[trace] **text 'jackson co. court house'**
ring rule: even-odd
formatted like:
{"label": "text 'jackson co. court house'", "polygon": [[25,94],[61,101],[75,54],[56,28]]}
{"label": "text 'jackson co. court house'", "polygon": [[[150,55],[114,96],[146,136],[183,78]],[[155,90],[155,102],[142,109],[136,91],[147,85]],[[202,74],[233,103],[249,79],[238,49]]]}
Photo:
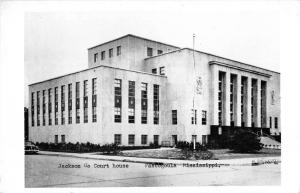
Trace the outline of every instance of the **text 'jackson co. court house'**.
{"label": "text 'jackson co. court house'", "polygon": [[277,135],[281,132],[280,105],[280,73],[188,48],[182,48],[136,36],[130,34],[114,40],[92,47],[88,49],[88,69],[28,85],[29,87],[29,140],[36,142],[46,142],[65,143],[88,142],[98,144],[116,143],[122,145],[147,145],[151,143],[163,145],[172,145],[179,141],[196,141],[202,143],[206,143],[211,140],[217,140],[219,136],[228,135],[238,129],[248,129],[256,133],[262,133]]}

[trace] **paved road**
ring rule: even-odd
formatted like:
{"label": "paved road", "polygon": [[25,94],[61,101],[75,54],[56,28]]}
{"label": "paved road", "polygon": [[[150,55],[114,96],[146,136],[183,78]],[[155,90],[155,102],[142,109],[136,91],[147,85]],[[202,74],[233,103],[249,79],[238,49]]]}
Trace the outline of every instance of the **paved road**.
{"label": "paved road", "polygon": [[[118,162],[77,158],[53,156],[41,155],[25,155],[25,186],[28,187],[119,187],[156,186],[178,186],[227,185],[280,185],[280,164],[268,164],[257,166],[241,166],[213,168],[189,168],[180,166],[163,168],[145,168],[145,164],[124,162]],[[61,168],[60,164],[67,167],[71,165],[75,167],[80,165],[80,168]],[[113,164],[117,165],[124,168],[113,168]],[[90,168],[84,167],[84,165],[89,165]],[[128,168],[125,167],[127,163]]]}

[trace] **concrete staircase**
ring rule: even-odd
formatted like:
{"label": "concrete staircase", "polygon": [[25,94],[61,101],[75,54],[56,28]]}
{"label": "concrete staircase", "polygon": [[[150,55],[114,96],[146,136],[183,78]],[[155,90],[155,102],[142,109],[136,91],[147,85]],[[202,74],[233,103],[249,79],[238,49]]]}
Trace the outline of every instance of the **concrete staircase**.
{"label": "concrete staircase", "polygon": [[281,143],[275,140],[268,136],[260,136],[261,141],[260,141],[263,145],[264,148],[277,149],[281,149]]}

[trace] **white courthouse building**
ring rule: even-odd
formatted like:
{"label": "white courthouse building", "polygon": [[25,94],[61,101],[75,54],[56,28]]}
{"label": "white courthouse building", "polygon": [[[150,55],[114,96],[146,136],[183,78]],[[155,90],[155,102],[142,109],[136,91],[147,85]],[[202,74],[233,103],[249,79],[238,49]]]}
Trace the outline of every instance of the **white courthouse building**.
{"label": "white courthouse building", "polygon": [[127,35],[117,39],[92,47],[88,49],[88,65],[87,69],[35,83],[29,85],[29,140],[36,142],[73,142],[88,142],[98,144],[116,143],[126,146],[134,145],[139,146],[153,143],[165,145],[172,145],[178,141],[190,141],[195,140],[201,143],[206,143],[211,140],[217,141],[220,136],[227,136],[239,129],[248,129],[254,132],[277,135],[281,132],[280,105],[280,73],[188,48],[182,48],[132,35]]}

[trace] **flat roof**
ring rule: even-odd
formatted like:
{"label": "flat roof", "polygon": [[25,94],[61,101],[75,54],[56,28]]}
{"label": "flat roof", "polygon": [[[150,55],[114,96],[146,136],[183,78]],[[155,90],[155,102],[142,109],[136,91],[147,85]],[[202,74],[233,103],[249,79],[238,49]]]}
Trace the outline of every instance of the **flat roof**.
{"label": "flat roof", "polygon": [[179,47],[165,43],[164,43],[157,41],[153,40],[138,36],[132,34],[128,34],[123,36],[122,36],[118,38],[105,42],[92,47],[88,48],[88,50],[91,49],[107,44],[112,42],[115,41],[122,39],[126,37],[134,37],[139,39],[143,39],[144,40],[153,42],[169,46],[180,49]]}
{"label": "flat roof", "polygon": [[187,48],[187,47],[185,48],[180,48],[182,49],[175,50],[168,52],[162,54],[149,57],[148,57],[143,60],[153,59],[151,58],[159,57],[165,55],[170,54],[184,50],[188,50],[193,51],[204,54],[220,58],[228,60],[239,63],[245,65],[253,67],[264,70],[269,71],[271,72],[280,74],[280,72],[275,71],[260,67],[253,65],[252,65],[245,63],[235,60],[227,58],[220,56],[205,52],[197,50],[193,50],[192,48]]}
{"label": "flat roof", "polygon": [[27,85],[30,86],[41,83],[57,79],[67,76],[79,73],[90,70],[103,67],[107,68],[111,68],[114,69],[127,71],[132,72],[144,74],[148,75],[161,77],[166,78],[168,77],[164,75],[155,74],[147,72],[140,71],[127,69],[115,67],[104,65],[100,65],[95,67],[85,69],[83,70],[78,71],[62,75],[52,78],[37,82],[29,84]]}

